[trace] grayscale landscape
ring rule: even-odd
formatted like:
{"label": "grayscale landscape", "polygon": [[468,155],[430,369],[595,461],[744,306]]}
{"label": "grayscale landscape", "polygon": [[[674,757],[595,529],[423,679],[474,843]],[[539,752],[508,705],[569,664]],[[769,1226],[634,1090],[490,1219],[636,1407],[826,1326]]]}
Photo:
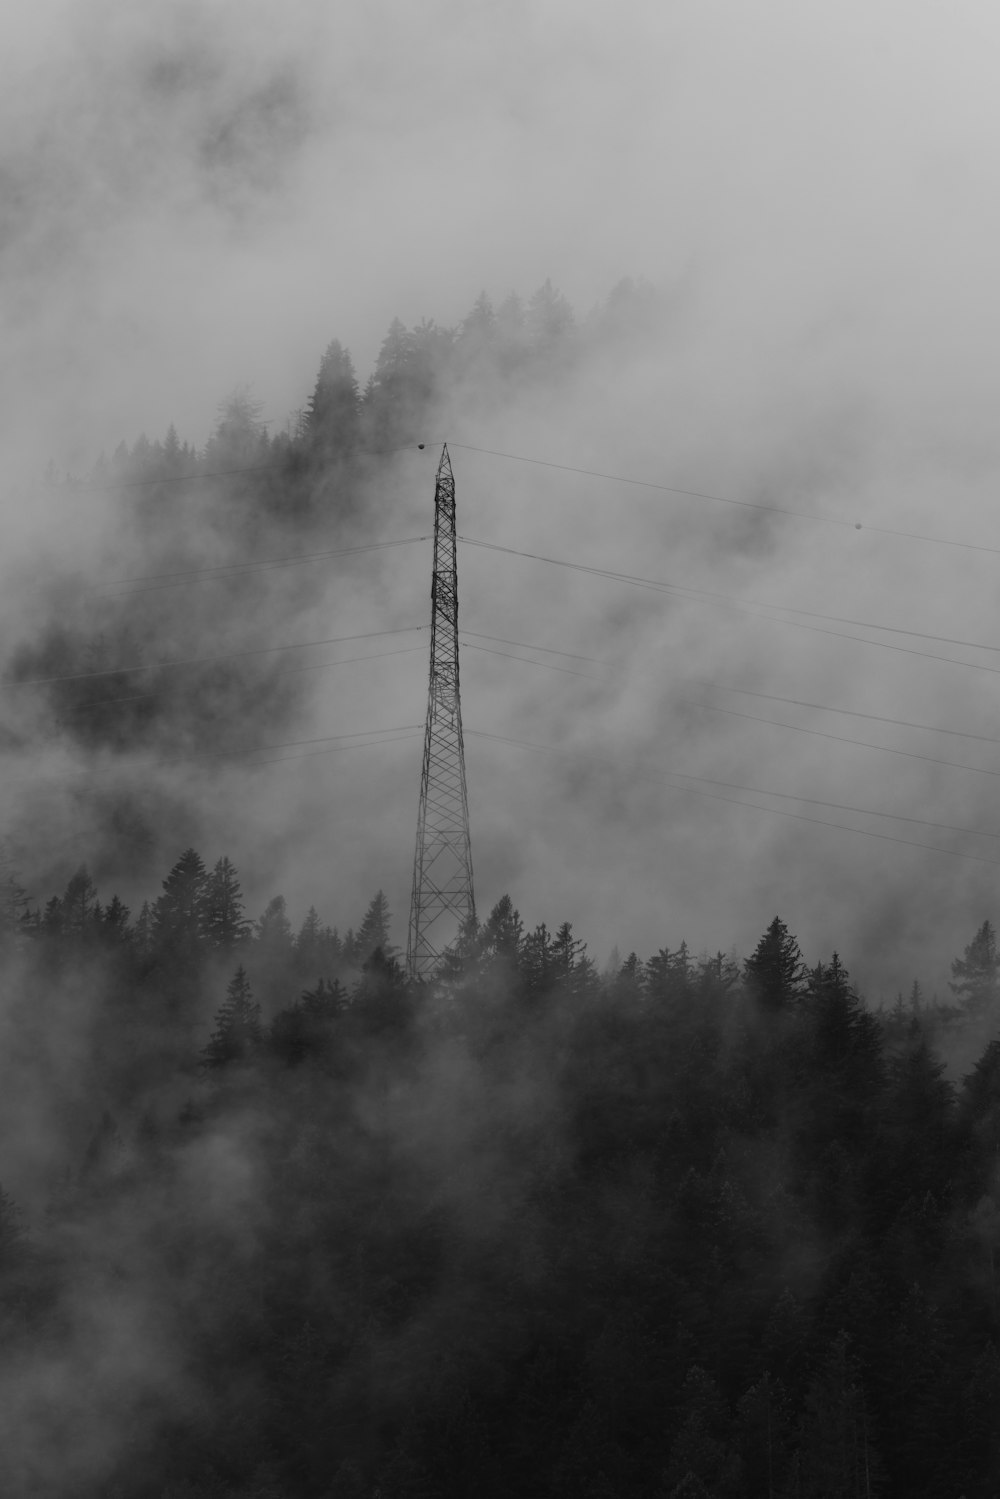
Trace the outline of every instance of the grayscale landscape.
{"label": "grayscale landscape", "polygon": [[758,1499],[991,1499],[1000,1489],[1000,954],[997,939],[1000,636],[988,610],[998,565],[997,18],[989,7],[636,4],[480,3],[47,0],[0,20],[0,424],[5,532],[0,569],[0,1493],[28,1499]]}

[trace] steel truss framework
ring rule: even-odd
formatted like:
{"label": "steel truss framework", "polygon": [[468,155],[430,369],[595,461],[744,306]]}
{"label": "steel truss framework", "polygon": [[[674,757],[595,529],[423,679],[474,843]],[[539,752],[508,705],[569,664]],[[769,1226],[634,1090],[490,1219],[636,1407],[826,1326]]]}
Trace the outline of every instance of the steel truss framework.
{"label": "steel truss framework", "polygon": [[407,951],[408,975],[426,980],[439,970],[445,953],[464,925],[476,916],[460,699],[455,485],[448,450],[444,445],[436,476],[429,687]]}

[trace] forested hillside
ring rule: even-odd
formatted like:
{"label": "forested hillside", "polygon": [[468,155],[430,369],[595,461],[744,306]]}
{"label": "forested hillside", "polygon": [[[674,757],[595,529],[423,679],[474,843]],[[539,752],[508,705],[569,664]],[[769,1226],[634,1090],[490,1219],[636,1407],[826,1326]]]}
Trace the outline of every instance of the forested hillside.
{"label": "forested hillside", "polygon": [[[506,384],[542,394],[667,317],[661,297],[630,281],[583,319],[548,282],[529,300],[481,298],[458,328],[392,323],[365,389],[338,341],[326,348],[308,405],[273,434],[246,388],[224,402],[208,442],[139,438],[79,476],[49,475],[61,499],[111,495],[114,519],[83,566],[64,554],[40,579],[8,662],[3,733],[11,754],[61,756],[80,772],[58,814],[39,792],[6,846],[0,917],[0,1411],[0,1492],[37,1499],[594,1499],[893,1499],[989,1499],[1000,1486],[1000,1180],[1000,957],[992,924],[975,911],[946,996],[911,968],[895,1004],[872,1004],[851,982],[851,953],[809,952],[769,909],[752,951],[692,952],[666,909],[659,948],[597,964],[574,925],[521,920],[515,888],[461,933],[438,980],[412,983],[400,963],[406,915],[367,888],[333,911],[323,869],[301,909],[276,888],[280,831],[259,820],[253,867],[206,845],[205,830],[240,762],[308,734],[311,667],[290,668],[274,647],[277,606],[288,637],[314,643],[326,577],[291,560],[374,546],[400,505],[394,455],[440,438],[427,424],[494,402]],[[617,921],[628,876],[603,849],[583,871]],[[412,854],[411,823],[399,830],[399,861]],[[344,865],[334,826],[325,858]],[[95,558],[114,585],[92,587]],[[250,906],[241,884],[270,895]]]}
{"label": "forested hillside", "polygon": [[1000,1129],[1000,1043],[992,1039],[967,1077],[946,1079],[935,1044],[997,1012],[999,964],[988,924],[955,963],[950,1005],[901,1001],[891,1013],[870,1013],[836,953],[809,966],[777,917],[744,962],[668,948],[600,974],[570,926],[527,928],[507,896],[461,940],[442,982],[414,986],[403,978],[382,892],[340,933],[310,910],[295,931],[280,895],[251,923],[233,865],[186,850],[138,915],[96,891],[85,867],[38,912],[10,879],[4,907],[5,1041],[16,1085],[3,1099],[5,1134],[22,1131],[20,1193],[4,1191],[0,1235],[6,1493],[32,1495],[214,1496],[527,1495],[991,1495],[1000,1475],[996,1161]]}

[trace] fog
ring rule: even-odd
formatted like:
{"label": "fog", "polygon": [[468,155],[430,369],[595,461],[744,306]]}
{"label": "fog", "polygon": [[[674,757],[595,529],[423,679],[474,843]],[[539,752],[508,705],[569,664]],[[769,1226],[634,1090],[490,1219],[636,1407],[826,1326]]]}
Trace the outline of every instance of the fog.
{"label": "fog", "polygon": [[[100,454],[169,428],[202,450],[231,391],[245,384],[275,434],[305,405],[329,339],[350,347],[363,384],[392,317],[456,326],[481,292],[528,296],[548,278],[571,301],[580,327],[626,275],[655,288],[647,319],[521,388],[470,382],[443,393],[426,442],[373,470],[368,517],[351,521],[358,535],[393,539],[429,532],[439,442],[451,442],[461,533],[505,546],[754,602],[998,645],[980,601],[990,596],[995,554],[885,534],[894,531],[1000,548],[992,501],[997,469],[994,140],[1000,111],[990,70],[1000,24],[989,7],[757,5],[462,5],[166,4],[77,3],[43,3],[3,23],[2,147],[4,625],[13,650],[36,642],[56,618],[93,630],[107,621],[69,609],[66,591],[160,569],[175,540],[147,556],[148,529],[129,534],[130,495],[41,484],[47,463],[86,482]],[[680,942],[747,953],[777,911],[814,961],[836,948],[873,1002],[916,976],[944,992],[949,963],[994,909],[995,746],[736,694],[737,689],[992,736],[995,654],[786,613],[784,622],[466,546],[460,552],[461,623],[467,630],[592,658],[536,657],[595,677],[593,681],[463,648],[462,678],[477,898],[482,913],[507,889],[529,923],[570,919],[596,958]],[[235,860],[253,910],[281,889],[297,922],[310,902],[344,928],[381,885],[404,932],[419,781],[419,739],[244,770],[206,760],[226,735],[224,699],[185,710],[169,732],[95,766],[29,707],[15,707],[3,816],[27,854],[32,893],[42,901],[82,856],[95,862],[101,890],[148,896],[184,845]],[[194,587],[152,594],[132,660],[314,640],[425,623],[431,561],[426,543],[349,563],[313,564],[211,598]],[[253,742],[265,745],[422,721],[427,661],[417,652],[279,683],[260,699]],[[201,524],[194,500],[177,525],[187,565],[296,552],[293,525],[244,538]],[[152,847],[140,860],[104,836],[101,787],[133,788]],[[756,510],[493,457],[475,447],[776,508]],[[930,757],[909,759],[740,717],[739,712]],[[816,632],[817,626],[970,662],[963,667]],[[838,809],[847,806],[978,831],[967,834]],[[549,747],[547,754],[478,737],[489,732]]]}

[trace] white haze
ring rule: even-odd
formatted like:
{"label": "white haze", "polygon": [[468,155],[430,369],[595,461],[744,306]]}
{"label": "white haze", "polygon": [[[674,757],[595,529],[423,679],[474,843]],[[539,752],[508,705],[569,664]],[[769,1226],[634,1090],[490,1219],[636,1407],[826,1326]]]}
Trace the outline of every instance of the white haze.
{"label": "white haze", "polygon": [[[878,535],[875,526],[1000,546],[994,501],[998,464],[995,144],[1000,115],[993,73],[1000,19],[987,5],[583,4],[224,3],[49,3],[5,20],[0,105],[4,288],[0,396],[5,478],[7,630],[21,632],[33,607],[32,568],[102,564],[117,499],[39,490],[45,463],[85,475],[100,451],[175,423],[182,439],[204,444],[220,400],[247,381],[276,431],[307,400],[324,345],[339,337],[367,376],[390,318],[456,324],[484,286],[496,301],[552,278],[583,317],[624,274],[648,278],[666,310],[654,335],[602,352],[560,386],[492,402],[452,392],[428,441],[452,440],[461,531],[517,548],[737,596],[989,643],[996,556]],[[559,748],[551,757],[468,735],[478,901],[483,912],[508,889],[528,922],[571,920],[596,957],[680,943],[747,952],[777,911],[814,961],[836,948],[874,1001],[918,976],[943,990],[949,961],[996,910],[994,868],[672,790],[655,778],[666,769],[997,833],[996,778],[879,753],[704,710],[702,680],[987,735],[996,733],[996,677],[487,552],[462,550],[460,590],[466,628],[602,659],[611,676],[596,683],[466,650],[462,666],[466,726]],[[189,808],[162,873],[187,841],[235,860],[254,908],[282,889],[297,921],[311,901],[343,928],[383,885],[403,941],[419,771],[419,741],[217,776],[208,767],[160,769],[156,779]],[[427,613],[427,546],[334,574],[320,601],[267,623],[276,641],[408,625]],[[426,667],[419,654],[317,674],[310,723],[274,740],[421,721]],[[718,693],[716,705],[998,771],[996,747]],[[462,443],[835,518],[842,528],[614,484],[471,453]],[[767,805],[995,860],[1000,841],[773,800]],[[436,449],[397,460],[388,532],[429,529]],[[51,746],[9,776],[65,778],[65,750]],[[998,666],[998,656],[889,635],[891,642]],[[55,791],[45,838],[60,839],[62,804]],[[115,775],[151,776],[145,761]]]}

